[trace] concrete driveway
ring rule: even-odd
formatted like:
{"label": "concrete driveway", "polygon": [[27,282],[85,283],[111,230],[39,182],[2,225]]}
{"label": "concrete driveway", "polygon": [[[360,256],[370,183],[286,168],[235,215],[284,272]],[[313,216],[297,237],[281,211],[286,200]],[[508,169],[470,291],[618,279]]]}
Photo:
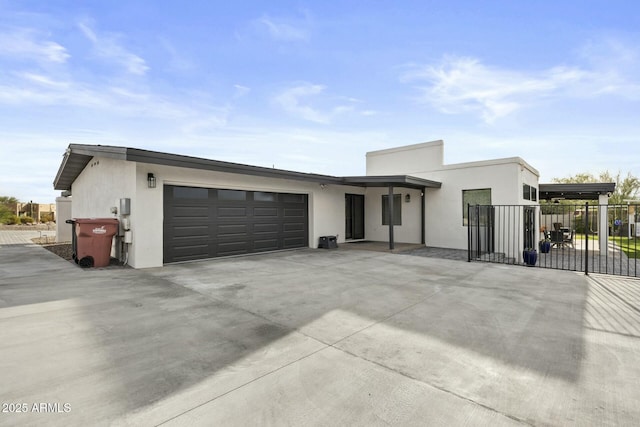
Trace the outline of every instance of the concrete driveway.
{"label": "concrete driveway", "polygon": [[639,425],[640,418],[640,280],[594,276],[590,279],[576,273],[351,250],[306,250],[191,263],[147,270],[83,270],[33,245],[0,245],[0,403],[25,405],[26,413],[15,413],[15,405],[0,413],[0,425],[425,425]]}

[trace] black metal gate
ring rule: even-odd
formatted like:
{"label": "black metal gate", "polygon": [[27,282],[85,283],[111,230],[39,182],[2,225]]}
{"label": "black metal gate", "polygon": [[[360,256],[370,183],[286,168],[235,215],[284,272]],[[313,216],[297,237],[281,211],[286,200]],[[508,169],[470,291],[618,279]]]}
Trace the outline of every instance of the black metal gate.
{"label": "black metal gate", "polygon": [[530,265],[545,268],[636,277],[640,277],[640,205],[555,204],[551,203],[539,205],[468,205],[468,261]]}

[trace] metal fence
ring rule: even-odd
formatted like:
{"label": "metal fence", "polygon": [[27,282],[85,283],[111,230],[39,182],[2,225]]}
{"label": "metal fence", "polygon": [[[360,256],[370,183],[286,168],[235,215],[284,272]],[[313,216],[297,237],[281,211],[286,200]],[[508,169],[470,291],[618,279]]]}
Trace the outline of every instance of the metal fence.
{"label": "metal fence", "polygon": [[554,204],[537,205],[468,205],[468,261],[529,265],[544,268],[628,276],[640,278],[640,205]]}

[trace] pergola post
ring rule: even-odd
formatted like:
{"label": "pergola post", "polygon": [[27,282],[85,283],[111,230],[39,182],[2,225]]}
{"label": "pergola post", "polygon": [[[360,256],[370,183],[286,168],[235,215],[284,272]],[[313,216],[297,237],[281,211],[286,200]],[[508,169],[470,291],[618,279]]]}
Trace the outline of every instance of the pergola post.
{"label": "pergola post", "polygon": [[394,187],[389,185],[388,190],[388,216],[389,238],[389,249],[392,250],[394,249],[394,196],[393,198]]}
{"label": "pergola post", "polygon": [[599,206],[598,210],[599,218],[598,234],[600,255],[606,255],[607,253],[609,233],[608,220],[608,202],[609,196],[606,194],[599,194]]}

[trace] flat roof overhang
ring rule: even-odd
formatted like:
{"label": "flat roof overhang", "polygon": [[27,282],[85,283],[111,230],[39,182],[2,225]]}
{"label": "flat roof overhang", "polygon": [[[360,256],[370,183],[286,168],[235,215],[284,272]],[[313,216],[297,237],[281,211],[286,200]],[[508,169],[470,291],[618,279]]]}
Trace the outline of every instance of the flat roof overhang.
{"label": "flat roof overhang", "polygon": [[562,199],[575,200],[598,200],[600,195],[611,195],[615,190],[616,183],[581,183],[559,184],[552,183],[554,184],[539,184],[539,199],[542,200]]}
{"label": "flat roof overhang", "polygon": [[394,175],[390,176],[367,176],[345,177],[343,179],[345,184],[369,187],[398,187],[419,189],[430,188],[440,188],[442,184],[439,182],[415,177],[408,175]]}
{"label": "flat roof overhang", "polygon": [[335,176],[298,172],[201,158],[132,148],[96,145],[70,144],[67,149],[53,183],[55,190],[71,190],[72,184],[93,157],[106,157],[114,159],[144,163],[213,171],[238,174],[312,182],[323,184],[346,185],[369,187],[387,187],[392,186],[421,189],[428,188],[440,188],[441,183],[405,175],[380,176],[340,177]]}

